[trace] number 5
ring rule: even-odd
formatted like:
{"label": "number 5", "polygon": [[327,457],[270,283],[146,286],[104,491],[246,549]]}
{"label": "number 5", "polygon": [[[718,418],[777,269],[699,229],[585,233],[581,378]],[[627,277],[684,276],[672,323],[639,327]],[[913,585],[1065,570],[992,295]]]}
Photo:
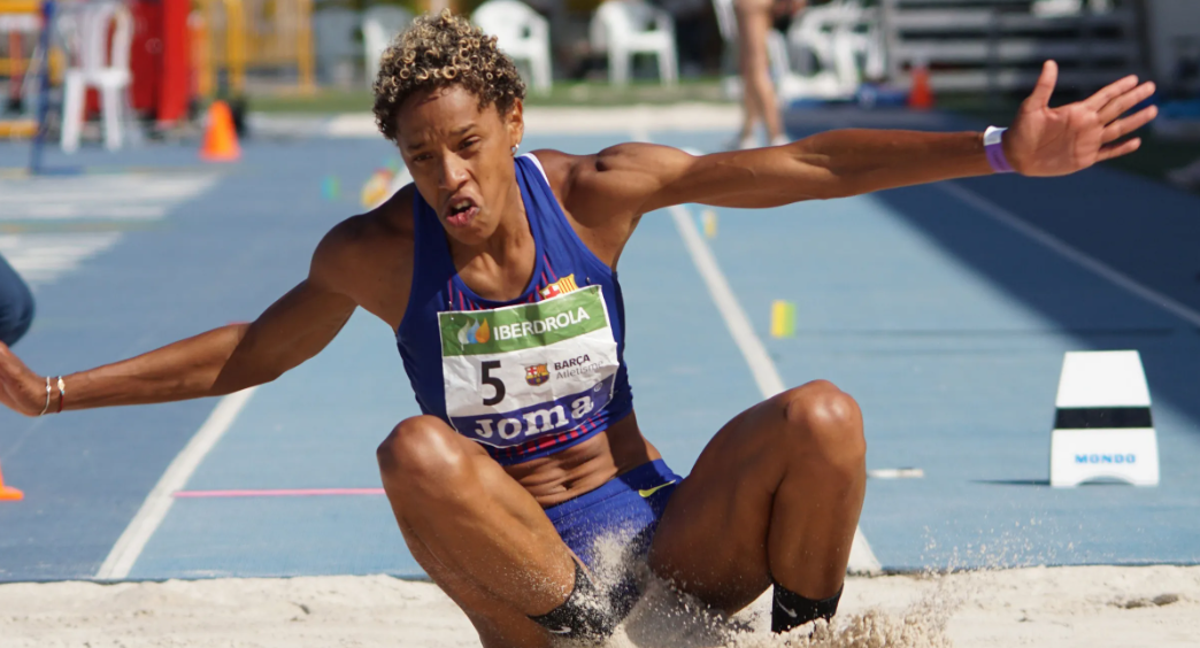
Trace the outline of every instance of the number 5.
{"label": "number 5", "polygon": [[481,382],[485,385],[491,385],[495,390],[494,396],[490,398],[484,398],[482,402],[484,406],[490,406],[498,404],[504,399],[506,392],[506,387],[500,378],[489,375],[490,370],[499,369],[501,365],[500,361],[484,361],[481,366],[482,372]]}

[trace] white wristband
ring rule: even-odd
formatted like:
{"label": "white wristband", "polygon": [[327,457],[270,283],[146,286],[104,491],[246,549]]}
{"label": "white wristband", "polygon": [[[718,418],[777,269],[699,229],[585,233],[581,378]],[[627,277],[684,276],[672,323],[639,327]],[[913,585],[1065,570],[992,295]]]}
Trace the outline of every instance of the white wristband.
{"label": "white wristband", "polygon": [[1002,147],[1003,135],[1007,129],[990,126],[985,131],[984,136],[985,154],[992,169],[997,173],[1012,173],[1014,170],[1007,160]]}

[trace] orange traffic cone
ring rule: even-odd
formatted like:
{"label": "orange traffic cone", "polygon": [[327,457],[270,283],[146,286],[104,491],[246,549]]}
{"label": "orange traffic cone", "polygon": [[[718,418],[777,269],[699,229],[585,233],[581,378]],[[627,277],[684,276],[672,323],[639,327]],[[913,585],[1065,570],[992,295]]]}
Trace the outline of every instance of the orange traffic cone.
{"label": "orange traffic cone", "polygon": [[4,485],[2,472],[0,472],[0,501],[9,501],[22,500],[24,496],[23,492],[15,488]]}
{"label": "orange traffic cone", "polygon": [[921,110],[928,110],[934,107],[934,96],[931,88],[928,67],[923,64],[918,64],[912,68],[912,83],[907,103],[910,108]]}
{"label": "orange traffic cone", "polygon": [[224,101],[215,101],[210,107],[208,113],[208,123],[200,155],[203,160],[210,161],[236,161],[240,156],[240,149],[229,106]]}

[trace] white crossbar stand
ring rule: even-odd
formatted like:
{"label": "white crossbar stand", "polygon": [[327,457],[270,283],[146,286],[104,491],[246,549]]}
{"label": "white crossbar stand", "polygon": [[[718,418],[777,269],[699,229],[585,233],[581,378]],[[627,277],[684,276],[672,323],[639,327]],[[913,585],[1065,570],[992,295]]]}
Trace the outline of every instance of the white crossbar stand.
{"label": "white crossbar stand", "polygon": [[1156,436],[1151,417],[1151,399],[1139,353],[1135,351],[1105,351],[1101,352],[1066,352],[1056,400],[1057,415],[1051,442],[1050,482],[1052,487],[1073,487],[1088,481],[1105,480],[1123,481],[1138,486],[1157,486],[1159,482],[1159,460]]}

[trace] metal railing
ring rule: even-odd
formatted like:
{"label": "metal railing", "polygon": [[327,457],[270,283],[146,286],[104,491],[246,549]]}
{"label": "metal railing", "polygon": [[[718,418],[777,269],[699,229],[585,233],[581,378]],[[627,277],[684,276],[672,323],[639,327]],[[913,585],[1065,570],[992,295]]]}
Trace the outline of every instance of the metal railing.
{"label": "metal railing", "polygon": [[1060,84],[1085,89],[1097,87],[1121,74],[1144,72],[1139,16],[1129,4],[1102,13],[1089,11],[1063,16],[1040,16],[1033,13],[1031,0],[883,0],[883,19],[888,51],[890,78],[900,86],[909,83],[912,67],[923,64],[930,67],[930,83],[935,91],[990,91],[1025,90],[1033,87],[1045,59],[1056,59],[1060,64]]}

